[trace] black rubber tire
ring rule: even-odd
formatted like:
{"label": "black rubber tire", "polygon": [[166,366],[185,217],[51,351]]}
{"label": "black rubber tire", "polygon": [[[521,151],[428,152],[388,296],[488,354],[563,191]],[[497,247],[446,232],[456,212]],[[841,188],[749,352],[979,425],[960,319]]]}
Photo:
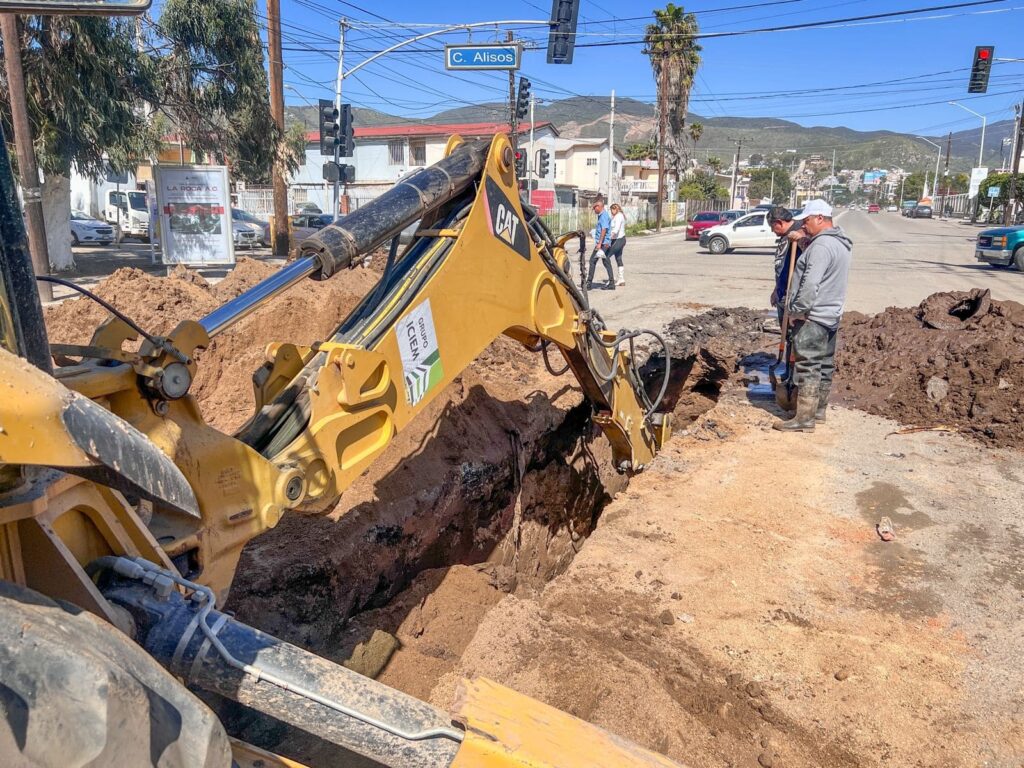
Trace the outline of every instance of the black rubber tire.
{"label": "black rubber tire", "polygon": [[79,238],[77,236],[73,231],[72,234],[72,246],[79,246],[80,244]]}
{"label": "black rubber tire", "polygon": [[1024,245],[1020,245],[1014,251],[1012,265],[1019,271],[1024,272]]}
{"label": "black rubber tire", "polygon": [[708,249],[712,254],[721,255],[727,252],[728,248],[728,242],[723,236],[713,236],[708,242]]}
{"label": "black rubber tire", "polygon": [[103,241],[99,242],[99,245],[105,247],[110,246],[112,241]]}

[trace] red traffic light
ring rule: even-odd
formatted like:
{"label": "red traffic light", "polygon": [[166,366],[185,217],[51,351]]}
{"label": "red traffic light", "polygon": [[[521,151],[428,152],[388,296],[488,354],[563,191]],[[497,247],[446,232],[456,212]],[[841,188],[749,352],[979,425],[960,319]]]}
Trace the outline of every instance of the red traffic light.
{"label": "red traffic light", "polygon": [[979,59],[986,60],[990,57],[991,53],[988,49],[983,48],[979,50],[978,55]]}

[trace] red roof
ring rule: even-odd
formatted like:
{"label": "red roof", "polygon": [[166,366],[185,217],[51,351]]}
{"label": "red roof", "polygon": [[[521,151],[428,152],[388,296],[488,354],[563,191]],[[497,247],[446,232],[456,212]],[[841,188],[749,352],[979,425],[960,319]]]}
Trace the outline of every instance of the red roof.
{"label": "red roof", "polygon": [[[456,134],[466,137],[491,136],[508,130],[508,123],[479,122],[473,123],[438,124],[412,124],[369,126],[354,126],[354,138],[395,137],[409,137],[450,136]],[[319,141],[319,131],[308,131],[306,137],[309,142]],[[519,133],[527,133],[530,129],[530,123],[524,123],[519,126]],[[553,125],[549,122],[539,122],[534,124],[535,129]]]}

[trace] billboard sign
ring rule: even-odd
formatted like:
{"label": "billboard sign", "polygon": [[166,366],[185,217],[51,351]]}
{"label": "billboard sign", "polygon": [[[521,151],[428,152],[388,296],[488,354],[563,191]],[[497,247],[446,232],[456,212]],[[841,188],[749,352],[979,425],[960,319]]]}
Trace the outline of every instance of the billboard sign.
{"label": "billboard sign", "polygon": [[234,264],[232,219],[230,213],[230,197],[227,167],[223,166],[158,166],[154,170],[163,260],[164,264],[208,265]]}
{"label": "billboard sign", "polygon": [[987,167],[977,167],[972,169],[970,177],[970,182],[968,196],[972,198],[977,196],[980,188],[980,184],[987,178],[989,172]]}

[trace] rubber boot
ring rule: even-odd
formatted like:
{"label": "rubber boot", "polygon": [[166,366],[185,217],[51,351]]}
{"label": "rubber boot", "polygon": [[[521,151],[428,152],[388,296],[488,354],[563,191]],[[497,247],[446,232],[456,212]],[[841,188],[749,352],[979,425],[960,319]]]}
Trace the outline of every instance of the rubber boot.
{"label": "rubber boot", "polygon": [[625,286],[624,270],[624,266],[618,266],[618,274],[619,276],[617,284],[619,286]]}
{"label": "rubber boot", "polygon": [[778,421],[773,424],[773,429],[780,431],[790,431],[813,432],[815,427],[815,415],[818,409],[819,395],[819,388],[815,385],[803,385],[799,387],[795,416],[791,419]]}
{"label": "rubber boot", "polygon": [[818,423],[826,423],[827,408],[830,391],[830,387],[820,387],[819,391],[815,420]]}

